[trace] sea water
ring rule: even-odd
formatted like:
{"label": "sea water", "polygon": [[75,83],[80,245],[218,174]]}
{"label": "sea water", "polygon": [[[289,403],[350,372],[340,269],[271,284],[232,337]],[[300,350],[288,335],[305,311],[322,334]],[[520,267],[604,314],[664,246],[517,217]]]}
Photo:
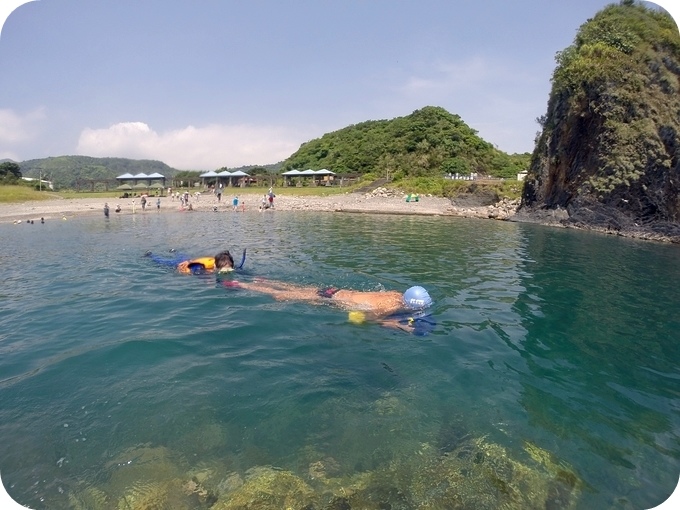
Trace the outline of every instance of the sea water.
{"label": "sea water", "polygon": [[[583,508],[651,508],[669,497],[680,475],[680,247],[542,226],[444,217],[413,217],[300,212],[153,213],[48,220],[45,224],[0,225],[0,255],[4,276],[0,302],[0,471],[5,487],[15,500],[33,508],[142,508],[153,491],[166,508],[208,508],[241,497],[259,480],[270,491],[295,499],[303,486],[315,508],[484,508]],[[403,290],[416,283],[428,289],[434,300],[430,318],[437,326],[425,337],[371,324],[351,324],[346,312],[333,307],[274,300],[265,294],[226,287],[210,275],[185,276],[154,264],[144,253],[174,250],[194,256],[212,255],[226,247],[239,263],[244,247],[248,258],[235,279],[269,278],[307,285],[373,290]]]}

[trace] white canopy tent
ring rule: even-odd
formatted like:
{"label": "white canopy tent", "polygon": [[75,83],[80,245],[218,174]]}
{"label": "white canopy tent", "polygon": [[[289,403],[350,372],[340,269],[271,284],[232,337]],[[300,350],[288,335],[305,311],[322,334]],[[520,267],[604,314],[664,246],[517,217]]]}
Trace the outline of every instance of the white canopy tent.
{"label": "white canopy tent", "polygon": [[335,173],[327,169],[316,170],[308,169],[302,171],[295,169],[280,174],[285,178],[285,184],[286,186],[290,185],[290,179],[296,177],[306,178],[311,177],[316,186],[319,184],[321,180],[325,180],[328,183],[330,183]]}

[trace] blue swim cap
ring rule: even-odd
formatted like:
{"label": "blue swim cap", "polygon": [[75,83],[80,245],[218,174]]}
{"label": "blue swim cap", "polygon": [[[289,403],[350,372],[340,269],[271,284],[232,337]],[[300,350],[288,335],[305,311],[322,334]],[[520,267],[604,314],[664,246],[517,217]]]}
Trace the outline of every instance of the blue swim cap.
{"label": "blue swim cap", "polygon": [[432,299],[426,290],[420,286],[413,286],[407,290],[403,295],[404,304],[411,309],[423,309],[429,307],[432,303]]}

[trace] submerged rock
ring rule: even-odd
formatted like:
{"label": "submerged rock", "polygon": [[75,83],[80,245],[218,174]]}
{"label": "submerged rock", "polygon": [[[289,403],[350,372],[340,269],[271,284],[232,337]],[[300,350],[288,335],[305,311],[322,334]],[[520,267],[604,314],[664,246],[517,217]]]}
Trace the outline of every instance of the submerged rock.
{"label": "submerged rock", "polygon": [[219,500],[211,508],[215,510],[269,510],[314,508],[316,496],[312,488],[300,478],[288,471],[275,469],[270,467],[257,467],[248,471],[244,483],[232,492],[221,494]]}

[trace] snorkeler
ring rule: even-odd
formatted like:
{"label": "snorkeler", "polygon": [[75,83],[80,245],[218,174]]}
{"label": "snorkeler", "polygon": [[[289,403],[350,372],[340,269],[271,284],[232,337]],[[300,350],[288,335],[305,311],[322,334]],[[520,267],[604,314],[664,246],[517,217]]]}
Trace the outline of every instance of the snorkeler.
{"label": "snorkeler", "polygon": [[423,335],[429,333],[434,325],[423,310],[431,306],[432,300],[428,292],[421,286],[410,287],[403,294],[397,291],[358,291],[334,288],[320,288],[308,286],[301,286],[284,282],[268,280],[256,280],[252,282],[231,281],[223,282],[225,286],[242,288],[270,295],[278,300],[290,300],[303,301],[319,304],[329,303],[349,311],[349,321],[358,324],[367,321],[374,321],[388,327],[392,327]]}
{"label": "snorkeler", "polygon": [[[188,259],[184,256],[180,254],[168,258],[156,255],[149,251],[145,253],[145,257],[150,257],[153,261],[159,264],[175,268],[178,272],[189,274],[201,274],[209,272],[226,273],[234,270],[234,261],[229,251],[225,250],[212,257],[203,257]],[[244,251],[244,261],[245,259],[245,249]]]}

